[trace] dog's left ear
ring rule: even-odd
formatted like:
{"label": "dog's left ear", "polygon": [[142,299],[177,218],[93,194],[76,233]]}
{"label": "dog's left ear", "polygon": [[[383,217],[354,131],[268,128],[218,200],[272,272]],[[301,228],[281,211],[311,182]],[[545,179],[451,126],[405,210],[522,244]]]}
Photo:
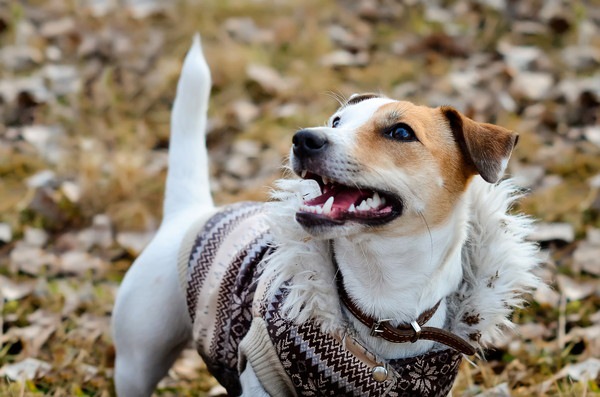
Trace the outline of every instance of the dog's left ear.
{"label": "dog's left ear", "polygon": [[502,176],[508,163],[511,153],[518,141],[518,134],[501,127],[492,124],[476,122],[463,115],[452,107],[446,106],[442,106],[441,111],[448,121],[455,138],[459,145],[469,165],[473,167],[473,172],[479,174],[485,180],[490,183],[496,183]]}

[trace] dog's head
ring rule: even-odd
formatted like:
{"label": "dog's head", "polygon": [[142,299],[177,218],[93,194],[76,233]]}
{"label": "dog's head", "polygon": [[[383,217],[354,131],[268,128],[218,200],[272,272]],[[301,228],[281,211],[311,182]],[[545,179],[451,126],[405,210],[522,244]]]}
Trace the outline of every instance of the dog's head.
{"label": "dog's head", "polygon": [[315,180],[321,189],[318,197],[307,197],[296,214],[297,221],[312,235],[327,238],[363,232],[367,229],[384,230],[400,234],[413,234],[444,223],[449,217],[473,176],[478,174],[488,182],[495,183],[501,178],[518,137],[515,133],[494,125],[475,122],[450,107],[429,108],[402,101],[397,101],[371,94],[354,94],[330,119],[326,127],[306,128],[295,133],[291,153],[291,164],[294,172],[303,178]]}

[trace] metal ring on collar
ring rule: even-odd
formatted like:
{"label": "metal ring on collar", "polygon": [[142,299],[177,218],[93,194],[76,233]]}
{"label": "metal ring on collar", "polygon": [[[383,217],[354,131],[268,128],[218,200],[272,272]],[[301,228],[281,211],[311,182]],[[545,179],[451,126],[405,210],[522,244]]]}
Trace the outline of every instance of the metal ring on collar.
{"label": "metal ring on collar", "polygon": [[421,328],[417,321],[415,320],[410,323],[412,327],[415,332],[415,335],[411,338],[410,342],[414,343],[420,338],[421,332]]}

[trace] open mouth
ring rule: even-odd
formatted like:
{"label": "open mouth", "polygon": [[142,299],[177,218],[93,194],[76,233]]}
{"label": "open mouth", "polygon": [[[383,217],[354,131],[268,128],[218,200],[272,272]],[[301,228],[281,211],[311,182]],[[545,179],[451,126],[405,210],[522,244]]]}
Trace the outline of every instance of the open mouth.
{"label": "open mouth", "polygon": [[306,171],[301,171],[301,178],[315,180],[319,185],[321,194],[317,197],[304,201],[296,215],[296,221],[305,226],[331,225],[329,226],[341,225],[348,221],[351,221],[374,226],[386,223],[400,216],[402,212],[402,202],[393,195],[389,193],[365,187],[349,186],[341,184],[322,176]]}

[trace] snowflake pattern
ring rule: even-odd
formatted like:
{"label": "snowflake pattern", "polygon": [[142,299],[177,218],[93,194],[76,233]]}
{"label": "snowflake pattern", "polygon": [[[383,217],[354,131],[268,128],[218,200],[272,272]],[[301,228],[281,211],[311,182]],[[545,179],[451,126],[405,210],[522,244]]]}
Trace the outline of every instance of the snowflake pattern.
{"label": "snowflake pattern", "polygon": [[392,397],[409,396],[433,397],[446,395],[451,390],[463,355],[451,349],[434,352],[411,358],[387,361],[387,366],[392,374],[385,382],[377,382],[373,380],[370,366],[346,350],[338,340],[329,335],[321,333],[315,323],[309,322],[297,325],[285,319],[279,311],[279,307],[285,296],[285,292],[279,292],[270,303],[263,316],[267,322],[267,328],[282,365],[295,388],[296,393],[300,396],[384,396]]}
{"label": "snowflake pattern", "polygon": [[422,394],[425,393],[429,393],[433,387],[433,382],[435,382],[437,378],[436,370],[439,369],[431,366],[427,363],[421,362],[417,362],[414,367],[413,371],[409,372],[409,376],[412,378],[413,390],[417,391]]}

